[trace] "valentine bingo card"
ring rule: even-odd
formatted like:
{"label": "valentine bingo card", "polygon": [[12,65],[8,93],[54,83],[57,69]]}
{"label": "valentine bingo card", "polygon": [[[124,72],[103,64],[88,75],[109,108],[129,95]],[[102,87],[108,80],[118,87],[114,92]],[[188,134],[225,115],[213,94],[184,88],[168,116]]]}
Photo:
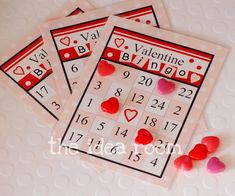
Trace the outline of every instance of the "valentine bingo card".
{"label": "valentine bingo card", "polygon": [[158,29],[145,24],[140,24],[133,21],[117,17],[111,16],[103,31],[100,39],[94,48],[93,53],[88,60],[85,68],[79,80],[79,86],[70,98],[59,123],[55,130],[55,136],[61,139],[61,145],[80,153],[81,158],[128,173],[147,181],[165,186],[169,185],[175,171],[172,162],[177,153],[183,152],[195,128],[227,54],[227,50],[220,46],[193,38],[164,30]]}
{"label": "valentine bingo card", "polygon": [[92,49],[100,35],[102,29],[109,15],[115,15],[151,25],[160,28],[169,28],[169,22],[162,3],[160,0],[148,0],[144,1],[136,0],[121,3],[89,12],[82,16],[75,16],[50,22],[51,23],[46,24],[42,30],[44,38],[52,64],[53,71],[55,72],[56,82],[58,85],[58,89],[61,95],[65,100],[72,93],[72,89],[76,86],[79,86],[78,81],[84,67],[85,62],[90,55]]}
{"label": "valentine bingo card", "polygon": [[[48,57],[48,53],[44,47],[44,43],[41,36],[37,30],[26,38],[20,43],[15,51],[10,51],[6,56],[5,62],[0,62],[1,75],[1,79],[21,98],[47,122],[53,122],[57,121],[60,114],[62,110],[62,104],[57,91],[52,71]],[[62,10],[55,17],[61,17],[65,15],[70,15],[82,13],[86,10],[88,10],[92,8],[88,3],[83,0],[75,3],[70,3]]]}

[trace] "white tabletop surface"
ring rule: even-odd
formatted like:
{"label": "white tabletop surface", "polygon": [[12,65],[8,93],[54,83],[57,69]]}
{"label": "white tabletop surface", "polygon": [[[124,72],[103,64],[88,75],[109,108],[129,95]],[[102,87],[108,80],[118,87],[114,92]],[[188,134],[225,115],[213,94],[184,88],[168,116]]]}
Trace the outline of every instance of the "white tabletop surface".
{"label": "white tabletop surface", "polygon": [[[205,169],[205,160],[198,164],[191,172],[179,172],[169,190],[146,183],[138,179],[109,171],[99,171],[73,157],[51,155],[48,151],[48,139],[50,135],[50,130],[44,126],[31,114],[26,105],[21,103],[10,91],[0,84],[0,196],[7,196],[76,196],[156,196],[169,195],[200,196],[235,196],[235,82],[235,0],[165,0],[164,2],[172,24],[173,30],[221,44],[230,48],[231,52],[207,106],[205,112],[206,119],[210,130],[206,132],[202,130],[194,135],[189,147],[200,141],[204,135],[218,135],[222,141],[222,145],[215,155],[220,157],[227,164],[227,170],[223,173],[215,175],[208,174]],[[0,0],[0,51],[10,47],[15,47],[14,43],[30,30],[41,22],[50,12],[59,8],[67,0]],[[113,0],[92,0],[91,3],[98,7],[117,2]]]}

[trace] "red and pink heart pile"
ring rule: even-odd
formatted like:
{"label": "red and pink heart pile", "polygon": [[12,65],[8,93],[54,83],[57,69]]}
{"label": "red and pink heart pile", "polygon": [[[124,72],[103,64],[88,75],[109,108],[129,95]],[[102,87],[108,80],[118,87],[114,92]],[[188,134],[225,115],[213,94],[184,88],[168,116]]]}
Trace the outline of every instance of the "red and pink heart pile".
{"label": "red and pink heart pile", "polygon": [[[217,150],[220,144],[220,140],[218,137],[214,136],[205,136],[201,141],[201,143],[195,145],[193,149],[187,154],[189,155],[183,155],[174,160],[174,164],[175,168],[179,169],[181,168],[184,170],[188,171],[192,169],[193,167],[193,161],[197,161],[206,159],[208,156],[208,154],[213,153]],[[217,157],[211,157],[207,163],[207,171],[211,173],[217,173],[221,172],[225,170],[225,164]]]}

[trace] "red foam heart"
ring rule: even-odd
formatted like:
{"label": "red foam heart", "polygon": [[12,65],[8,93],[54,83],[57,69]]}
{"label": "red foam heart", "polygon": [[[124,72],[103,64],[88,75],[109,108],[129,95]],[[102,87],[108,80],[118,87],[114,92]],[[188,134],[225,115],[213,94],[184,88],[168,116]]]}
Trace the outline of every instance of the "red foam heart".
{"label": "red foam heart", "polygon": [[169,94],[174,91],[176,87],[175,88],[175,83],[171,81],[169,81],[165,79],[164,80],[163,78],[159,80],[157,84],[157,88],[159,93],[165,95],[165,94]]}
{"label": "red foam heart", "polygon": [[135,143],[139,144],[146,145],[152,142],[153,141],[153,137],[152,135],[148,130],[144,129],[140,129],[138,132],[138,134],[135,139]]}
{"label": "red foam heart", "polygon": [[201,141],[201,143],[205,145],[207,148],[208,152],[212,153],[216,151],[218,148],[220,144],[220,139],[218,137],[214,136],[208,136],[204,137]]}
{"label": "red foam heart", "polygon": [[112,74],[115,70],[115,66],[111,64],[110,65],[107,61],[103,60],[99,62],[98,67],[98,71],[99,75],[103,76],[107,76]]}
{"label": "red foam heart", "polygon": [[190,158],[194,159],[195,160],[202,160],[206,158],[208,153],[207,148],[204,144],[196,144],[194,147],[189,153]]}
{"label": "red foam heart", "polygon": [[192,169],[193,165],[192,160],[189,156],[185,155],[183,155],[181,156],[176,159],[175,158],[174,165],[176,169],[178,169],[182,168],[184,170],[188,171]]}
{"label": "red foam heart", "polygon": [[119,102],[117,98],[116,97],[112,97],[107,100],[101,103],[101,107],[102,111],[112,114],[117,113],[119,109]]}

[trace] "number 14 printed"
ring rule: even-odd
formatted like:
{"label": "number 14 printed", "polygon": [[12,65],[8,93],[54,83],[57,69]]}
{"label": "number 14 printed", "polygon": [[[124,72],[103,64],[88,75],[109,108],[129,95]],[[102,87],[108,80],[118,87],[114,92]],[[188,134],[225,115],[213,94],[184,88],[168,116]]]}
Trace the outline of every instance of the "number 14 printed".
{"label": "number 14 printed", "polygon": [[[89,59],[83,75],[79,81],[80,87],[70,99],[66,109],[68,112],[62,116],[62,123],[66,122],[66,127],[59,122],[55,136],[62,138],[61,145],[71,148],[72,143],[77,145],[72,149],[79,151],[82,158],[93,161],[100,165],[106,162],[109,167],[121,169],[128,173],[137,173],[141,178],[154,183],[167,186],[175,173],[171,163],[175,156],[172,145],[179,145],[183,152],[199,119],[205,103],[214,83],[214,78],[222,64],[219,58],[225,58],[226,50],[221,47],[218,52],[215,45],[185,36],[178,36],[174,33],[142,25],[143,30],[137,23],[115,17],[111,17],[100,41],[94,49],[93,54]],[[144,145],[136,150],[136,141],[141,138],[144,129],[151,133],[150,142],[153,152],[148,154]],[[207,45],[208,51],[200,51],[201,45]],[[190,43],[188,47],[178,44],[184,41]],[[124,146],[125,153],[120,153],[121,146]],[[110,148],[103,151],[104,147],[109,144]],[[150,139],[146,135],[145,140]]]}

